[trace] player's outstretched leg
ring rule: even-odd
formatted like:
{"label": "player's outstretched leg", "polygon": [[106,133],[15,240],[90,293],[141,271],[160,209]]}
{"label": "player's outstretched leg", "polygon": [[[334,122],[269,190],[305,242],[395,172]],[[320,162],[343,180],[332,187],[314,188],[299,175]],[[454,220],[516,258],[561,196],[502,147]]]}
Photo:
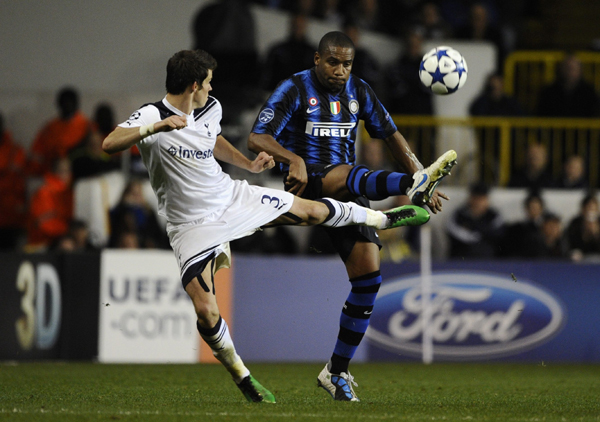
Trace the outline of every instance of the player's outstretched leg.
{"label": "player's outstretched leg", "polygon": [[443,178],[449,175],[451,170],[456,163],[457,155],[454,150],[449,150],[438,158],[435,162],[425,169],[420,170],[413,174],[413,186],[406,192],[413,204],[420,206],[424,205],[429,201],[438,185]]}
{"label": "player's outstretched leg", "polygon": [[326,205],[329,212],[325,219],[320,224],[327,227],[341,227],[349,225],[364,225],[378,229],[388,229],[403,226],[417,226],[426,223],[430,217],[429,213],[423,208],[413,205],[407,205],[384,211],[373,210],[369,208],[364,207],[352,202],[342,202],[329,198],[315,200]]}

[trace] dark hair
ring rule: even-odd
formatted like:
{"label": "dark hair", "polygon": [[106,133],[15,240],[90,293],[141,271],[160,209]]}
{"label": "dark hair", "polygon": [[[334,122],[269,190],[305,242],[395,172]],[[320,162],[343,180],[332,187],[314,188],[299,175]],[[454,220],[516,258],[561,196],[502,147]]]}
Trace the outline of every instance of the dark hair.
{"label": "dark hair", "polygon": [[79,93],[75,88],[71,87],[63,87],[58,93],[56,97],[56,103],[61,112],[64,117],[72,115],[75,111],[79,109]]}
{"label": "dark hair", "polygon": [[472,185],[471,185],[469,190],[471,195],[476,196],[487,196],[489,192],[489,187],[484,183],[482,182],[478,182]]}
{"label": "dark hair", "polygon": [[350,48],[354,50],[355,48],[353,41],[347,35],[342,32],[338,31],[334,31],[326,34],[322,37],[319,43],[318,50],[319,55],[323,55],[326,49],[327,49],[331,46],[346,48]]}
{"label": "dark hair", "polygon": [[98,104],[94,112],[94,121],[97,125],[99,130],[102,134],[107,135],[114,129],[114,114],[112,108],[108,103],[102,103]]}
{"label": "dark hair", "polygon": [[528,206],[531,202],[535,200],[539,201],[542,205],[543,206],[545,205],[542,197],[541,194],[540,190],[536,189],[531,189],[528,194],[524,201],[525,206]]}
{"label": "dark hair", "polygon": [[167,92],[174,95],[182,94],[188,86],[197,81],[200,85],[206,79],[209,70],[215,70],[217,66],[216,60],[208,53],[202,50],[183,50],[174,54],[169,60],[167,65],[166,88]]}
{"label": "dark hair", "polygon": [[585,207],[588,203],[593,201],[597,202],[596,193],[595,191],[591,190],[589,191],[588,191],[584,198],[581,200],[580,204],[581,208]]}

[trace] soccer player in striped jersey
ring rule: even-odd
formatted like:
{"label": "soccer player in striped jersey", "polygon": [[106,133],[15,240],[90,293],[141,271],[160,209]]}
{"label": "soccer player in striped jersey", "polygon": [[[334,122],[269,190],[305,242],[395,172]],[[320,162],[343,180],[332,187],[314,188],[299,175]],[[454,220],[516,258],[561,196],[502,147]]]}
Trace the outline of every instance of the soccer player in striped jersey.
{"label": "soccer player in striped jersey", "polygon": [[[314,57],[315,66],[311,69],[300,72],[281,82],[261,109],[248,140],[249,149],[255,152],[265,151],[279,163],[284,175],[285,190],[310,200],[324,196],[369,206],[369,200],[379,200],[395,195],[407,195],[413,203],[420,206],[427,204],[434,214],[442,210],[441,198],[448,199],[445,194],[434,191],[442,178],[449,174],[456,161],[456,153],[452,150],[445,153],[429,167],[424,168],[415,156],[369,85],[351,74],[355,49],[351,39],[341,32],[330,32],[323,36]],[[336,401],[359,401],[352,386],[356,385],[348,369],[349,363],[365,333],[381,281],[379,254],[380,244],[375,229],[367,227],[348,227],[334,231],[327,229],[333,244],[345,264],[351,285],[351,291],[342,311],[338,337],[330,360],[318,377],[318,384],[329,392]],[[407,173],[382,171],[355,164],[355,142],[359,120],[363,120],[370,137],[384,139],[394,157]]]}
{"label": "soccer player in striped jersey", "polygon": [[213,57],[201,50],[195,51],[184,50],[173,55],[167,64],[166,95],[161,101],[144,105],[116,128],[103,142],[104,152],[113,153],[125,150],[137,144],[150,176],[150,182],[158,200],[158,212],[167,219],[167,230],[170,242],[180,266],[183,287],[191,298],[198,316],[197,327],[202,338],[211,348],[217,359],[225,366],[248,401],[275,403],[275,396],[254,379],[235,350],[226,322],[221,318],[215,297],[214,274],[218,269],[229,266],[230,256],[229,241],[249,235],[264,226],[280,224],[312,225],[319,224],[328,227],[343,227],[351,225],[362,225],[382,229],[408,225],[419,225],[429,220],[429,213],[415,206],[400,207],[386,212],[375,211],[358,205],[325,198],[314,201],[303,199],[285,191],[249,185],[246,181],[233,180],[223,171],[217,159],[255,173],[271,168],[275,165],[272,157],[262,151],[254,160],[249,160],[222,136],[220,124],[222,113],[221,104],[210,95],[212,74],[217,64]]}

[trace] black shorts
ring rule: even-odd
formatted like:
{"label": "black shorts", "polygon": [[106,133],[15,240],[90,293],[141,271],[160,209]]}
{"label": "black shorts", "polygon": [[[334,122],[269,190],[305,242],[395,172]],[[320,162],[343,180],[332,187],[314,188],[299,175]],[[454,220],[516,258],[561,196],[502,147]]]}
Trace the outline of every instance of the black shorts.
{"label": "black shorts", "polygon": [[[382,245],[374,228],[365,226],[348,226],[337,228],[321,227],[328,235],[331,240],[333,247],[345,263],[357,241],[364,241],[376,244],[381,249]],[[339,165],[319,165],[307,164],[308,182],[306,188],[301,196],[302,198],[314,200],[315,199],[323,198],[322,189],[323,185],[322,180],[328,173]],[[369,199],[362,197],[358,197],[351,201],[365,207],[370,207]],[[284,173],[284,185],[288,174]]]}

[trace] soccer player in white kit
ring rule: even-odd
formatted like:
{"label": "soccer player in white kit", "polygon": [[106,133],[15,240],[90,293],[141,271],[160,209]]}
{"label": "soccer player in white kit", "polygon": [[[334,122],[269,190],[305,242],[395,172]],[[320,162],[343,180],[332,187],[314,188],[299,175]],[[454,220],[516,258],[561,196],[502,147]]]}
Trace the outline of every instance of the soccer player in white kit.
{"label": "soccer player in white kit", "polygon": [[326,198],[315,201],[306,200],[284,191],[249,185],[246,181],[233,180],[223,171],[216,159],[223,161],[254,173],[272,168],[275,164],[272,156],[261,151],[254,160],[249,160],[220,134],[221,104],[210,95],[212,74],[217,64],[214,58],[204,51],[183,50],[172,56],[167,64],[166,95],[161,101],[143,106],[117,127],[103,142],[103,149],[108,153],[115,153],[137,145],[150,176],[150,182],[158,199],[158,212],[167,219],[167,230],[172,248],[179,263],[183,286],[192,300],[198,318],[197,325],[201,337],[211,348],[216,358],[225,366],[248,401],[275,403],[275,397],[252,376],[235,350],[226,322],[221,318],[215,297],[214,274],[220,268],[228,267],[230,262],[229,241],[249,235],[264,226],[282,224],[308,225],[321,224],[328,227],[340,227],[348,225],[363,225],[383,229],[407,225],[419,225],[428,221],[430,215],[422,208],[410,205],[383,212],[364,208],[354,203],[345,203]]}

